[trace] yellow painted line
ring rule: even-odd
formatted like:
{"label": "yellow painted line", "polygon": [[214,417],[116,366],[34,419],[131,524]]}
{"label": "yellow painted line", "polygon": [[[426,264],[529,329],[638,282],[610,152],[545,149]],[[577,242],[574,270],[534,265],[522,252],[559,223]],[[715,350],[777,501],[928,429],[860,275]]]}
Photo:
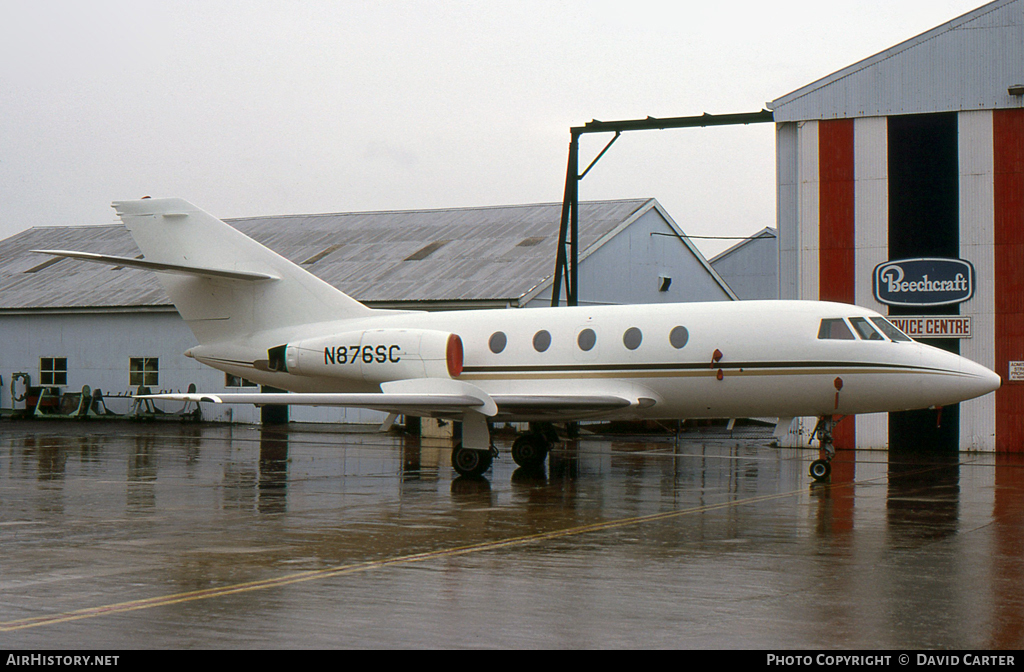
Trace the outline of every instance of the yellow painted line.
{"label": "yellow painted line", "polygon": [[[807,493],[805,489],[641,516],[596,523],[558,530],[445,549],[339,566],[318,570],[297,573],[274,578],[119,603],[36,617],[0,622],[0,632],[4,632],[63,623],[78,620],[219,597],[363,572],[371,570],[443,558],[449,558],[518,546],[538,542],[643,524],[722,509],[786,498]],[[852,484],[844,484],[836,487],[845,487]]]}

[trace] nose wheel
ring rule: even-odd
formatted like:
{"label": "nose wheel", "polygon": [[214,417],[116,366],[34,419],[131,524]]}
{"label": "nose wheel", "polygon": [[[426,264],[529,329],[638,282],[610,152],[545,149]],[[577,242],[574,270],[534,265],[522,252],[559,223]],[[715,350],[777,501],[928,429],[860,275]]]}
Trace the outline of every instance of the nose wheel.
{"label": "nose wheel", "polygon": [[825,482],[831,474],[831,462],[835,455],[835,449],[833,443],[833,430],[838,421],[831,416],[823,416],[818,422],[812,435],[812,439],[818,438],[821,448],[826,454],[824,458],[815,460],[810,464],[809,475],[817,482]]}
{"label": "nose wheel", "polygon": [[812,462],[809,470],[809,474],[815,481],[820,482],[827,480],[831,472],[830,462],[825,459],[819,459]]}

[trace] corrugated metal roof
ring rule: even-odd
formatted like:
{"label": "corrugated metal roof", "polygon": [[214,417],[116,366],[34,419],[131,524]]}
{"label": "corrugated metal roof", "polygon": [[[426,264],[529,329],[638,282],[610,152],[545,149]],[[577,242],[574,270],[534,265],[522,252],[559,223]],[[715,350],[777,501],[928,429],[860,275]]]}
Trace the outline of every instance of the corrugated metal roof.
{"label": "corrugated metal roof", "polygon": [[997,0],[779,98],[768,104],[778,122],[1024,107],[1024,96],[1010,96],[1007,88],[1024,82],[1024,0]]}
{"label": "corrugated metal roof", "polygon": [[[408,302],[516,302],[533,289],[551,283],[561,210],[561,203],[531,205],[433,210],[274,216],[225,220],[232,226],[303,267],[356,299],[371,303]],[[36,227],[0,242],[0,310],[164,307],[172,305],[150,272],[63,259],[40,268],[48,258],[28,251],[32,249],[66,249],[134,257],[140,253],[126,228],[120,226]],[[647,210],[660,207],[653,198],[580,203],[579,224],[581,259],[585,259],[609,234]]]}

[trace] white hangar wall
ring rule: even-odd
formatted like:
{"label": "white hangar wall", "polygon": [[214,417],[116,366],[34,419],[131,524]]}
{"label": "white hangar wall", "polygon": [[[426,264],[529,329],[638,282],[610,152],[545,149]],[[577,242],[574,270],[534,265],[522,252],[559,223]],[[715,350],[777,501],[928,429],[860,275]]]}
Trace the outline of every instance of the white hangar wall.
{"label": "white hangar wall", "polygon": [[[967,260],[975,269],[974,295],[958,305],[916,309],[917,313],[947,313],[970,319],[971,333],[967,338],[940,338],[929,341],[990,367],[1004,378],[999,392],[958,405],[955,440],[960,450],[1024,451],[1024,386],[1008,377],[1011,361],[1024,359],[1024,339],[1019,336],[1024,317],[1020,292],[1024,226],[1024,69],[1024,0],[997,0],[954,20],[771,102],[777,125],[777,195],[781,298],[836,300],[865,306],[891,316],[913,314],[915,309],[887,306],[876,299],[872,284],[874,267],[886,261],[924,256]],[[841,424],[836,443],[842,447],[891,448],[906,426],[899,414],[877,414]],[[936,188],[907,185],[907,162],[919,162],[909,170],[945,172]],[[943,168],[927,166],[930,138],[950,147]],[[917,125],[941,130],[917,136],[919,145],[906,149],[906,130]],[[922,214],[907,213],[906,202],[923,204]],[[932,222],[932,202],[947,203]],[[943,248],[942,253],[916,254],[906,250]]]}
{"label": "white hangar wall", "polygon": [[[225,389],[224,375],[182,355],[186,350],[194,345],[194,336],[175,311],[140,313],[40,314],[0,314],[0,327],[4,335],[4,346],[0,351],[0,374],[5,376],[2,404],[3,408],[11,408],[10,381],[5,377],[15,372],[29,373],[33,385],[41,385],[40,358],[67,358],[67,384],[58,386],[69,392],[78,392],[85,386],[103,391],[107,408],[122,415],[130,411],[132,403],[127,397],[138,389],[129,382],[129,358],[159,358],[158,382],[153,391],[186,391],[190,383],[220,391]],[[217,420],[232,420],[229,408],[208,405],[203,408],[205,417]],[[234,410],[233,419],[243,422],[258,422],[258,414],[239,407]],[[158,403],[156,407],[168,412],[181,411],[182,403],[168,404]]]}
{"label": "white hangar wall", "polygon": [[[4,333],[4,346],[0,350],[0,375],[4,379],[0,394],[0,408],[12,408],[10,375],[19,372],[29,373],[33,385],[40,385],[40,359],[45,358],[67,359],[67,383],[59,386],[66,392],[79,392],[85,385],[102,391],[106,407],[117,414],[129,414],[133,408],[129,397],[138,387],[130,384],[130,358],[158,358],[158,383],[150,388],[155,392],[185,392],[192,383],[200,390],[210,392],[253,391],[259,388],[227,387],[225,374],[184,356],[184,352],[195,345],[194,336],[176,312],[163,312],[68,314],[0,314],[0,333]],[[384,414],[356,409],[321,409],[293,407],[289,415],[296,421],[373,423],[382,421]],[[203,404],[203,420],[223,422],[260,423],[260,410],[251,405],[225,405]],[[154,402],[156,409],[172,414],[183,410],[182,402]]]}

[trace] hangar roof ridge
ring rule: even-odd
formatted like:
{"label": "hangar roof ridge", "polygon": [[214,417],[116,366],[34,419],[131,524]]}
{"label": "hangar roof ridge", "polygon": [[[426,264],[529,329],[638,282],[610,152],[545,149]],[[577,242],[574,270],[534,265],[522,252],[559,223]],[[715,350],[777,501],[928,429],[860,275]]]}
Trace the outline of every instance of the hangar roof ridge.
{"label": "hangar roof ridge", "polygon": [[[233,226],[362,302],[379,305],[401,303],[461,303],[468,306],[520,305],[552,281],[562,203],[333,214],[264,216],[226,219]],[[70,249],[135,257],[139,252],[124,225],[116,224],[35,227],[0,241],[0,311],[70,310],[135,307],[145,310],[171,305],[152,273],[129,268],[115,268],[68,259],[46,264],[48,257],[29,253],[30,249]],[[580,248],[589,252],[603,245],[642,214],[653,209],[670,219],[654,197],[580,202]]]}
{"label": "hangar roof ridge", "polygon": [[[825,113],[812,109],[813,105],[804,99],[813,99],[824,94],[824,90],[854,78],[870,68],[905,55],[917,48],[935,41],[987,16],[1024,0],[994,0],[875,54],[869,56],[786,94],[765,104],[773,112],[777,122],[796,121],[820,118],[839,118],[863,116],[883,116],[887,111],[883,109],[855,109],[857,105],[864,106],[864,98],[870,96],[874,87],[889,85],[891,89],[893,83],[884,81],[884,76],[875,75],[869,82],[849,82],[849,91],[836,95],[836,100],[819,103],[824,107],[834,106]],[[956,81],[930,88],[935,96],[944,96],[959,103],[966,96],[961,92],[954,93],[950,87],[961,85]],[[1003,100],[993,103],[1001,107],[1016,107],[1020,102],[1010,100],[1004,83],[1000,83]],[[908,110],[896,109],[888,114],[904,114],[922,111],[951,111],[950,109]],[[975,105],[980,93],[971,89],[971,103]],[[917,66],[909,59],[902,67],[912,69]],[[921,56],[935,69],[934,59],[929,56]],[[999,26],[1019,28],[1020,21],[1012,26]],[[906,102],[897,95],[898,102]],[[1014,61],[1013,54],[1006,60]],[[919,95],[912,91],[908,95]]]}
{"label": "hangar roof ridge", "polygon": [[[562,202],[534,202],[536,203],[474,206],[458,206],[435,208],[419,208],[388,210],[361,210],[342,212],[312,213],[305,213],[228,217],[222,219],[226,222],[231,222],[239,220],[246,220],[273,219],[285,217],[306,218],[323,218],[339,216],[388,215],[477,211],[532,208],[557,206],[561,207]],[[615,203],[646,202],[653,199],[651,196],[644,198],[632,198],[610,199],[595,201],[585,201],[580,204],[588,203]]]}

